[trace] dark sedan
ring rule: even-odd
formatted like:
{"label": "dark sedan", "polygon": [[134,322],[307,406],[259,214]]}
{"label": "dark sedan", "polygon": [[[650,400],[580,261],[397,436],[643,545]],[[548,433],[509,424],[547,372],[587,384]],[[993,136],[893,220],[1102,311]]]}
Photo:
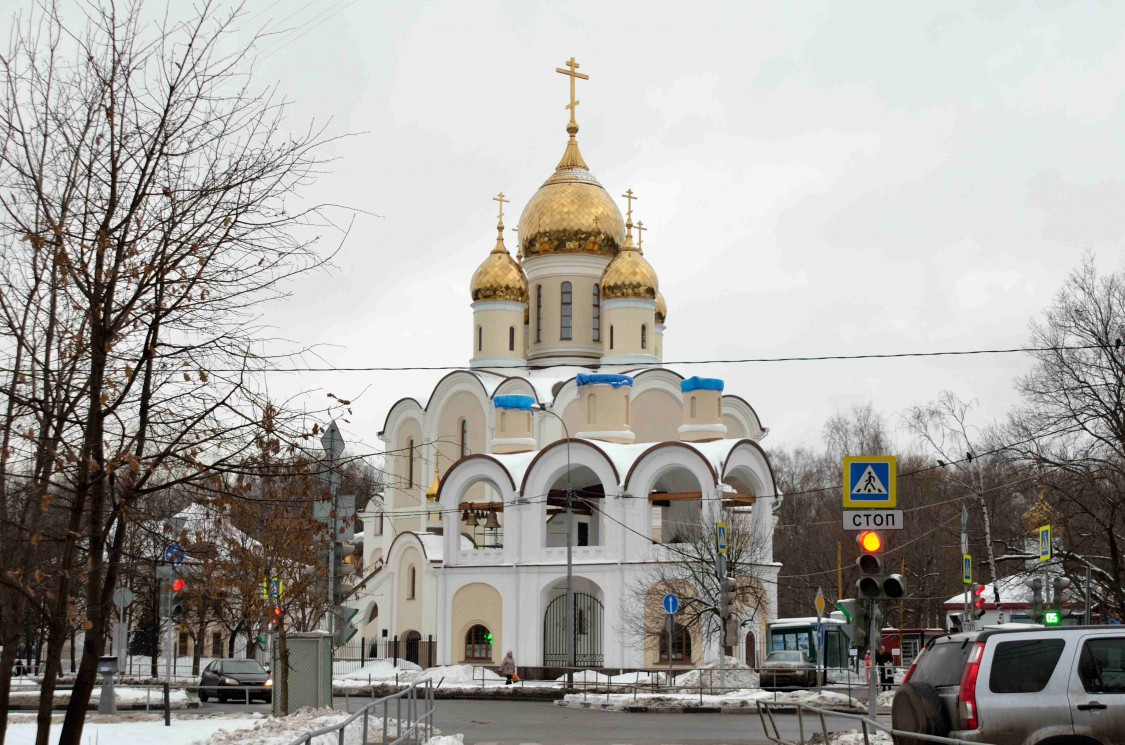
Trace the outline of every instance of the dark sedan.
{"label": "dark sedan", "polygon": [[206,702],[213,696],[221,703],[229,699],[240,701],[262,699],[269,703],[272,699],[272,680],[269,674],[261,664],[254,660],[246,659],[213,660],[203,671],[199,686],[199,697],[201,702]]}
{"label": "dark sedan", "polygon": [[776,650],[768,654],[760,669],[760,683],[763,688],[770,687],[810,687],[816,685],[817,677],[816,665],[807,659],[802,652],[793,650]]}

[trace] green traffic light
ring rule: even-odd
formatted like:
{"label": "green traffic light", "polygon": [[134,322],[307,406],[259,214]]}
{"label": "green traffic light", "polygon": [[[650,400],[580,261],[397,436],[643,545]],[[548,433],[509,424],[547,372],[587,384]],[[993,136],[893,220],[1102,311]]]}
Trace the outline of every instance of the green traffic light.
{"label": "green traffic light", "polygon": [[494,638],[492,633],[488,633],[485,638],[488,644],[491,645],[493,644],[493,638]]}
{"label": "green traffic light", "polygon": [[1044,624],[1048,626],[1056,626],[1060,624],[1061,620],[1061,614],[1059,611],[1049,610],[1044,612]]}

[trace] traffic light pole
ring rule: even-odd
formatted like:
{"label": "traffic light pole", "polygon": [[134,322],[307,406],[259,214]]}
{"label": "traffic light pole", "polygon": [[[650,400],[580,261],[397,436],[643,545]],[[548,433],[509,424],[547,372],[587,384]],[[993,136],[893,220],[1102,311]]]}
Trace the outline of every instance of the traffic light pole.
{"label": "traffic light pole", "polygon": [[[726,674],[725,663],[727,635],[727,619],[725,614],[721,613],[719,621],[720,634],[719,657],[720,695],[725,695],[726,689]],[[720,593],[725,595],[726,557],[723,553],[718,553],[716,562],[719,583]],[[729,613],[729,598],[722,598],[719,606]],[[669,647],[669,656],[671,656],[671,647]]]}
{"label": "traffic light pole", "polygon": [[174,652],[174,631],[175,623],[171,616],[171,612],[173,596],[172,581],[167,581],[166,588],[168,596],[167,606],[169,610],[165,657],[165,672],[163,688],[163,697],[164,719],[165,726],[170,726],[170,685],[172,673],[172,656]]}
{"label": "traffic light pole", "polygon": [[871,600],[870,605],[870,623],[868,631],[868,641],[870,665],[869,670],[869,690],[868,711],[870,719],[877,719],[877,704],[878,692],[877,677],[879,673],[876,660],[877,656],[876,636],[878,629],[878,623],[876,611],[877,601]]}

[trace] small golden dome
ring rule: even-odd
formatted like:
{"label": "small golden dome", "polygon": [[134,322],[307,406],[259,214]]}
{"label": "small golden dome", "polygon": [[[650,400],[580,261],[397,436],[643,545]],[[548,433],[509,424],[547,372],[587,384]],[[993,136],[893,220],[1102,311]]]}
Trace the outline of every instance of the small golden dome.
{"label": "small golden dome", "polygon": [[434,478],[426,492],[427,499],[431,501],[436,501],[440,489],[441,481],[439,473],[439,463],[438,461],[439,455],[435,453],[434,474]]}
{"label": "small golden dome", "polygon": [[626,236],[624,244],[617,256],[608,264],[601,277],[602,295],[603,299],[632,298],[655,300],[658,295],[658,280],[653,268],[633,243],[631,231]]}
{"label": "small golden dome", "polygon": [[1040,526],[1059,522],[1060,514],[1046,501],[1045,491],[1041,489],[1036,501],[1024,515],[1024,525],[1028,535],[1036,535]]}
{"label": "small golden dome", "polygon": [[496,245],[485,260],[479,265],[472,278],[470,286],[472,301],[508,301],[528,303],[528,284],[526,276],[518,263],[513,259],[504,245],[502,232],[504,224],[500,223],[498,227],[498,235]]}
{"label": "small golden dome", "polygon": [[664,324],[666,319],[667,311],[667,307],[665,299],[661,292],[658,291],[656,295],[655,316],[655,321],[659,324]]}
{"label": "small golden dome", "polygon": [[625,225],[618,206],[588,169],[579,151],[574,133],[571,132],[566,151],[555,172],[542,185],[525,207],[519,221],[520,251],[524,259],[552,253],[572,253],[601,255],[613,258],[618,252],[625,238]]}

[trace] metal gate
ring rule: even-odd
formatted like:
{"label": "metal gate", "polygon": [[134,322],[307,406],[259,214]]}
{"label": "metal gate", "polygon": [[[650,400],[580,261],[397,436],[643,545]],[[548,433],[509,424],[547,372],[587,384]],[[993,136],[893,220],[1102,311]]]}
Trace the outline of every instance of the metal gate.
{"label": "metal gate", "polygon": [[[585,593],[574,593],[575,615],[574,644],[576,667],[603,667],[602,637],[603,605],[595,596]],[[566,654],[566,595],[560,595],[548,604],[544,619],[544,656],[543,663],[545,667],[565,667],[569,665]]]}

